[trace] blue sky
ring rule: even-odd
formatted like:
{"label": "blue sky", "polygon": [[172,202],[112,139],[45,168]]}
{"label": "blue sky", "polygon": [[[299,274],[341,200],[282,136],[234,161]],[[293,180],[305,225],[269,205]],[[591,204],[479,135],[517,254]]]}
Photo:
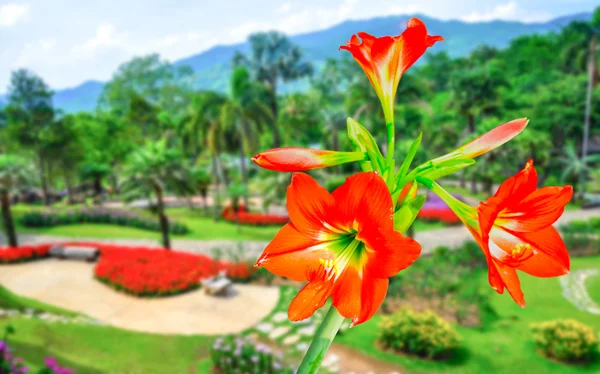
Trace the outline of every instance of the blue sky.
{"label": "blue sky", "polygon": [[0,92],[6,91],[11,71],[22,66],[31,69],[44,78],[53,89],[74,86],[90,79],[107,80],[121,63],[135,56],[158,52],[167,59],[174,60],[200,52],[218,44],[230,44],[245,40],[248,34],[261,30],[277,29],[292,35],[328,27],[348,19],[359,19],[385,15],[421,13],[441,19],[460,19],[471,22],[495,19],[516,20],[527,22],[545,21],[559,16],[593,10],[599,0],[464,0],[460,1],[434,0],[398,0],[394,1],[362,0],[257,0],[253,1],[233,0],[210,1],[206,0],[106,0],[100,1],[82,0],[0,0]]}

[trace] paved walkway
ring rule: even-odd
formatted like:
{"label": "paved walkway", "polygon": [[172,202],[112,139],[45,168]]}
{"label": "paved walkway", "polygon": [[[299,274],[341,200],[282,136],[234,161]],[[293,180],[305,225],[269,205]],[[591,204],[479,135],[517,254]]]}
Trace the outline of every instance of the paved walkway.
{"label": "paved walkway", "polygon": [[153,299],[138,298],[120,293],[93,279],[93,264],[74,261],[64,261],[49,259],[35,262],[0,266],[0,284],[18,294],[69,310],[83,313],[103,323],[130,330],[153,333],[191,335],[195,334],[210,335],[238,333],[257,324],[276,307],[279,297],[279,288],[271,287],[235,284],[231,295],[227,297],[212,297],[199,290],[176,296]]}
{"label": "paved walkway", "polygon": [[[180,239],[172,239],[172,247],[177,250],[213,256],[215,248],[221,249],[224,253],[224,257],[233,257],[238,259],[240,255],[250,260],[257,259],[268,242],[260,241],[198,240]],[[416,240],[422,245],[424,254],[429,254],[437,247],[441,246],[456,247],[472,238],[467,229],[461,225],[445,228],[416,233]],[[71,241],[88,241],[103,242],[127,245],[159,246],[158,241],[146,239],[105,239],[83,238],[70,238],[41,235],[31,235],[19,235],[19,243],[26,244]],[[557,222],[556,226],[575,220],[587,220],[593,217],[600,217],[600,208],[566,211]],[[0,243],[5,244],[5,237],[0,233]]]}

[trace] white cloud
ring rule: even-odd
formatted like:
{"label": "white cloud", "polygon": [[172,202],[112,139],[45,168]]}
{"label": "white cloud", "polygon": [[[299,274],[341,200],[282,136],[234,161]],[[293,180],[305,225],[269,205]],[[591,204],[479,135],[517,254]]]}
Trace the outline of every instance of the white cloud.
{"label": "white cloud", "polygon": [[463,17],[460,19],[466,22],[482,22],[496,20],[513,20],[525,22],[529,22],[546,21],[550,19],[551,15],[545,12],[535,13],[528,12],[520,8],[515,1],[510,1],[507,3],[498,5],[489,11],[480,12],[474,11]]}
{"label": "white cloud", "polygon": [[290,12],[292,7],[291,3],[289,2],[285,2],[278,8],[275,11],[276,14],[286,14]]}
{"label": "white cloud", "polygon": [[9,4],[0,5],[0,27],[10,27],[15,25],[25,17],[29,11],[29,4],[17,4],[13,3]]}

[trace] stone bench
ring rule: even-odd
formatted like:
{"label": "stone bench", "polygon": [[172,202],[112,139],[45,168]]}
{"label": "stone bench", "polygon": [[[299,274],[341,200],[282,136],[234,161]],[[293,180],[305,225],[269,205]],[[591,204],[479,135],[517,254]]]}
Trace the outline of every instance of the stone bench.
{"label": "stone bench", "polygon": [[80,260],[90,262],[96,262],[100,255],[100,251],[98,248],[81,246],[53,246],[49,251],[49,256],[63,259],[67,259]]}
{"label": "stone bench", "polygon": [[211,295],[227,295],[233,283],[228,278],[219,276],[220,277],[214,277],[206,280],[202,282],[202,286],[204,289],[206,294]]}

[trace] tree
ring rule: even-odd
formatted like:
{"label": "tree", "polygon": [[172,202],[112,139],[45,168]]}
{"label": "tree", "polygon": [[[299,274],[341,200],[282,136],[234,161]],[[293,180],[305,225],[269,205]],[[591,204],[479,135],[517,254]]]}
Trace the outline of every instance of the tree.
{"label": "tree", "polygon": [[[211,159],[212,167],[213,182],[215,186],[215,196],[213,204],[214,211],[213,216],[213,220],[217,221],[220,216],[221,194],[221,186],[227,187],[228,183],[221,164],[220,155],[223,148],[221,118],[222,105],[228,100],[221,94],[211,91],[204,91],[196,94],[192,101],[190,108],[191,115],[191,119],[187,126],[187,132],[189,137],[193,139],[192,144],[205,145]],[[196,146],[195,154],[199,155],[199,147]]]}
{"label": "tree", "polygon": [[151,104],[173,113],[178,113],[186,110],[191,95],[193,71],[189,66],[175,66],[166,61],[161,60],[159,54],[152,54],[147,56],[137,57],[121,65],[111,79],[104,87],[98,103],[100,109],[113,111],[120,116],[125,115],[130,107],[131,100],[136,97],[142,97]]}
{"label": "tree", "polygon": [[43,145],[40,137],[46,127],[50,126],[54,117],[54,111],[52,103],[52,92],[41,78],[31,71],[24,69],[20,69],[13,72],[8,90],[8,105],[5,109],[9,133],[9,137],[23,148],[29,150],[36,155],[39,175],[46,205],[50,205],[48,175],[47,177],[48,159],[44,153]]}
{"label": "tree", "polygon": [[579,157],[575,146],[573,143],[569,143],[563,147],[563,155],[557,160],[561,166],[563,171],[560,179],[564,182],[571,180],[575,181],[579,184],[578,193],[579,199],[583,200],[585,191],[586,178],[590,171],[594,169],[593,164],[600,163],[600,155],[589,155],[584,158]]}
{"label": "tree", "polygon": [[[221,110],[220,120],[223,131],[232,133],[237,135],[237,140],[239,147],[239,153],[240,169],[242,182],[248,189],[248,173],[246,164],[250,153],[256,150],[258,141],[256,134],[261,127],[262,123],[272,121],[272,114],[268,106],[265,105],[261,99],[264,97],[264,87],[260,84],[256,82],[252,82],[246,69],[242,67],[237,67],[233,72],[231,84],[231,98],[225,101]],[[248,200],[247,195],[244,195],[244,202],[248,206]]]}
{"label": "tree", "polygon": [[66,115],[54,121],[51,125],[45,128],[40,134],[44,154],[50,155],[51,166],[57,166],[61,173],[67,189],[68,203],[73,204],[73,193],[72,182],[74,173],[79,167],[84,158],[85,150],[82,145],[79,130],[76,125],[76,118],[72,115]]}
{"label": "tree", "polygon": [[18,245],[11,209],[11,194],[17,192],[21,188],[32,185],[32,174],[28,164],[21,159],[11,155],[3,154],[0,157],[0,201],[5,232],[7,236],[9,246],[14,247]]}
{"label": "tree", "polygon": [[196,189],[203,201],[204,210],[206,215],[208,215],[208,207],[209,209],[208,200],[208,194],[211,181],[211,177],[209,173],[203,168],[199,167],[195,167],[191,169],[190,174],[191,182]]}
{"label": "tree", "polygon": [[293,44],[284,34],[274,31],[254,34],[249,37],[251,48],[250,56],[246,56],[238,52],[234,57],[233,61],[235,66],[242,66],[247,68],[251,73],[254,79],[266,85],[270,91],[269,104],[273,114],[274,120],[271,122],[273,135],[273,146],[278,148],[281,144],[281,137],[280,132],[277,126],[277,120],[279,112],[277,100],[277,84],[281,81],[287,82],[309,76],[313,73],[313,68],[311,64],[303,59],[303,55],[299,46]]}
{"label": "tree", "polygon": [[150,142],[130,155],[125,172],[125,178],[121,187],[126,200],[131,200],[138,197],[149,197],[153,194],[156,199],[156,205],[162,236],[163,247],[170,250],[170,234],[169,221],[165,211],[164,197],[167,192],[174,192],[181,193],[195,190],[191,185],[187,167],[182,155],[178,149],[168,148],[165,140]]}

